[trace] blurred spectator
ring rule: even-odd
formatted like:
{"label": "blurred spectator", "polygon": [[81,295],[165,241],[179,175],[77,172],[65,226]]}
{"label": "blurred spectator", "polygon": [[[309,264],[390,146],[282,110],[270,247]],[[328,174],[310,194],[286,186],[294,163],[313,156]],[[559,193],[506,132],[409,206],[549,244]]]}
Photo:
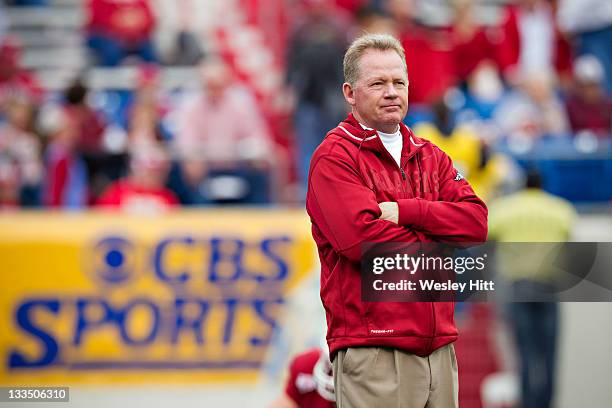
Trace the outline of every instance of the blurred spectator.
{"label": "blurred spectator", "polygon": [[13,37],[5,37],[4,41],[0,47],[0,114],[7,101],[15,97],[24,97],[29,99],[35,103],[39,103],[42,99],[43,91],[36,76],[21,67],[20,61],[21,57],[21,47],[18,41]]}
{"label": "blurred spectator", "polygon": [[161,143],[141,143],[132,147],[129,173],[128,177],[117,181],[110,185],[97,202],[99,206],[116,208],[129,213],[151,215],[166,211],[180,204],[173,192],[165,187],[170,164],[168,154]]}
{"label": "blurred spectator", "polygon": [[608,95],[612,95],[612,45],[612,2],[609,0],[559,0],[559,11],[558,18],[561,28],[566,32],[573,34],[576,38],[578,54],[582,55],[587,54],[595,56],[603,65],[605,73],[604,85]]}
{"label": "blurred spectator", "polygon": [[289,376],[283,394],[276,399],[268,408],[333,408],[336,406],[335,401],[335,396],[332,372],[332,367],[327,350],[327,344],[324,350],[317,348],[309,350],[294,357],[290,364],[289,371]]}
{"label": "blurred spectator", "polygon": [[202,93],[179,108],[179,122],[176,140],[179,151],[184,152],[194,149],[202,152],[206,161],[224,164],[245,161],[268,161],[273,150],[272,142],[264,121],[253,96],[248,89],[237,83],[226,64],[220,60],[208,60],[201,66],[201,74],[203,85]]}
{"label": "blurred spectator", "polygon": [[568,135],[569,127],[565,109],[562,102],[555,92],[554,83],[554,74],[544,71],[539,72],[523,74],[516,89],[506,96],[494,113],[494,119],[503,136],[512,137],[525,137],[533,139],[543,136],[557,136]]}
{"label": "blurred spectator", "polygon": [[7,209],[15,209],[19,208],[19,202],[20,182],[18,165],[12,158],[0,152],[0,210]]}
{"label": "blurred spectator", "polygon": [[[217,196],[231,201],[241,196],[247,201],[260,203],[269,192],[268,182],[276,164],[275,147],[255,99],[248,89],[237,83],[226,64],[219,59],[207,59],[201,67],[201,74],[203,85],[202,92],[178,108],[178,126],[175,142],[175,148],[180,157],[191,162],[195,159],[201,163],[187,170],[185,166],[180,169],[190,176],[182,179],[193,182],[188,187],[193,190],[202,189],[200,184],[207,175],[206,169],[217,170],[234,179],[241,188],[234,189],[229,181],[224,188],[223,183],[212,183],[207,189],[210,196]],[[202,174],[196,174],[196,168]]]}
{"label": "blurred spectator", "polygon": [[416,19],[417,9],[416,0],[387,0],[384,5],[384,10],[396,23],[401,33],[404,33],[412,28],[416,28]]}
{"label": "blurred spectator", "polygon": [[384,33],[396,36],[398,35],[395,21],[389,17],[379,12],[373,7],[363,7],[358,10],[356,14],[356,32],[361,33],[365,32],[370,33]]}
{"label": "blurred spectator", "polygon": [[419,24],[416,19],[416,0],[389,0],[386,4],[386,10],[394,20],[400,34],[399,38],[405,50],[410,84],[410,103],[412,112],[420,108],[414,104],[430,104],[442,98],[447,90],[455,84],[453,44],[449,32],[445,30],[436,29]]}
{"label": "blurred spectator", "polygon": [[93,110],[87,103],[88,89],[84,84],[81,79],[76,79],[66,90],[64,95],[65,112],[72,117],[78,129],[78,147],[82,153],[95,154],[100,153],[103,149],[102,142],[102,138],[106,125],[100,115]]}
{"label": "blurred spectator", "polygon": [[[516,248],[507,244],[497,249],[497,256],[501,262],[501,271],[512,284],[514,296],[510,305],[510,318],[520,359],[522,408],[551,408],[554,392],[559,313],[552,285],[558,266],[547,268],[542,265],[553,265],[545,259],[554,259],[554,255],[549,251],[542,251],[543,246],[518,244],[521,249],[520,256],[516,257]],[[526,189],[493,202],[489,206],[489,238],[504,243],[515,243],[538,242],[544,243],[565,242],[569,239],[576,216],[576,212],[570,203],[565,200],[547,193],[541,190],[542,183],[538,173],[530,172],[527,178]],[[534,293],[550,294],[547,299],[537,303],[519,301],[522,296],[529,296]]]}
{"label": "blurred spectator", "polygon": [[465,83],[481,64],[488,60],[494,60],[495,56],[495,52],[494,45],[490,39],[486,29],[477,23],[475,15],[473,0],[455,0],[454,5],[455,16],[451,32],[453,47],[455,74],[457,80]]}
{"label": "blurred spectator", "polygon": [[88,100],[89,90],[80,79],[76,79],[64,92],[64,103],[63,112],[70,117],[76,127],[77,135],[77,144],[76,148],[79,156],[86,164],[87,170],[90,200],[95,200],[111,181],[117,179],[124,170],[125,166],[125,155],[108,151],[105,141],[107,126],[102,116],[89,106]]}
{"label": "blurred spectator", "polygon": [[165,139],[162,133],[159,114],[156,105],[150,105],[146,103],[137,103],[131,107],[130,120],[128,127],[128,141],[130,145],[147,143],[155,141],[161,141]]}
{"label": "blurred spectator", "polygon": [[87,167],[78,149],[80,130],[80,124],[77,119],[72,116],[69,111],[63,111],[60,116],[60,121],[57,128],[52,135],[46,151],[45,158],[46,164],[44,197],[43,198],[44,204],[50,207],[58,207],[74,209],[78,209],[86,207],[89,200],[88,179]]}
{"label": "blurred spectator", "polygon": [[496,64],[490,61],[485,60],[471,73],[467,79],[466,88],[464,94],[465,100],[463,106],[461,107],[464,112],[464,121],[471,121],[488,120],[492,119],[493,115],[499,104],[502,101],[506,91]]}
{"label": "blurred spectator", "polygon": [[[171,170],[168,184],[184,205],[231,204],[265,204],[272,200],[279,167],[282,157],[273,140],[263,114],[253,94],[235,78],[228,65],[222,60],[212,57],[206,59],[201,65],[202,88],[198,94],[181,105],[170,117],[176,118],[176,126],[173,130],[176,161]],[[159,127],[163,135],[167,134],[165,127]]]}
{"label": "blurred spectator", "polygon": [[446,103],[441,101],[433,105],[435,123],[422,123],[413,129],[417,135],[432,142],[450,156],[456,169],[467,179],[479,196],[485,199],[495,196],[498,188],[502,185],[504,177],[508,175],[507,166],[507,160],[502,156],[497,154],[493,155],[470,126],[456,126],[454,118]]}
{"label": "blurred spectator", "polygon": [[439,147],[450,156],[456,169],[467,179],[470,180],[470,175],[478,170],[482,161],[482,145],[480,140],[476,134],[468,127],[456,127],[455,121],[452,113],[444,102],[441,101],[433,105],[434,123],[424,123],[415,128],[415,132],[418,136],[426,139],[432,142]]}
{"label": "blurred spectator", "polygon": [[102,66],[118,66],[128,55],[136,55],[148,62],[155,62],[157,59],[152,40],[152,36],[155,25],[155,16],[148,0],[88,0],[87,6],[88,20],[87,27],[88,45],[96,54]]}
{"label": "blurred spectator", "polygon": [[162,95],[160,87],[160,72],[157,66],[151,65],[143,65],[139,68],[137,81],[133,96],[127,109],[128,117],[128,142],[130,145],[143,142],[148,143],[153,142],[166,141],[171,138],[162,125],[162,117],[166,114],[168,109],[162,101]]}
{"label": "blurred spectator", "polygon": [[602,66],[595,56],[582,56],[576,60],[574,70],[575,79],[574,84],[574,91],[569,97],[566,105],[571,126],[574,133],[579,133],[585,131],[591,132],[602,138],[610,137],[612,134],[612,99],[607,96],[603,87],[604,77],[605,75]]}
{"label": "blurred spectator", "polygon": [[505,21],[502,27],[503,39],[498,48],[499,52],[499,61],[503,74],[513,84],[517,76],[525,72],[548,71],[554,69],[563,81],[571,76],[571,47],[559,31],[551,4],[545,0],[519,0],[518,6],[508,6],[506,13]]}
{"label": "blurred spectator", "polygon": [[308,0],[303,2],[304,13],[291,36],[287,51],[287,81],[296,95],[296,107],[294,117],[294,124],[296,132],[300,175],[304,186],[307,179],[310,157],[329,129],[335,126],[345,116],[347,108],[341,92],[341,86],[343,82],[342,59],[348,41],[347,34],[349,27],[346,21],[336,18],[333,7],[325,0]]}
{"label": "blurred spectator", "polygon": [[[33,124],[33,106],[26,98],[13,98],[7,104],[7,120],[0,128],[0,158],[4,173],[4,190],[5,194],[15,187],[17,195],[14,199],[15,203],[22,206],[35,206],[40,204],[40,191],[43,169],[41,154],[41,144],[37,135],[32,132]],[[6,179],[10,174],[14,175],[14,180]]]}
{"label": "blurred spectator", "polygon": [[[110,119],[108,126],[101,121],[99,115],[89,107],[85,100],[87,90],[81,83],[67,91],[68,95],[80,96],[76,111],[80,113],[80,118],[89,120],[89,124],[86,128],[90,135],[97,129],[95,140],[92,136],[80,140],[90,140],[87,144],[80,143],[80,150],[88,168],[91,201],[94,203],[111,182],[123,177],[127,171],[128,161],[128,151],[135,145],[143,143],[156,143],[169,138],[162,126],[161,118],[167,109],[160,103],[159,70],[157,66],[150,64],[143,64],[138,68],[135,83],[134,91],[118,91],[106,95],[112,95],[117,110],[107,115]],[[95,121],[100,122],[97,127]]]}

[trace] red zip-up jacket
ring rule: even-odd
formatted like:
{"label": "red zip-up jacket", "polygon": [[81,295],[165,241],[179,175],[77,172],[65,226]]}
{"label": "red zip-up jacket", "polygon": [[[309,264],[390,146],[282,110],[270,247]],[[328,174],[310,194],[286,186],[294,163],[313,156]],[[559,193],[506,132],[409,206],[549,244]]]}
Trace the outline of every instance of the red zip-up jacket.
{"label": "red zip-up jacket", "polygon": [[[372,346],[397,348],[425,357],[435,350],[456,340],[458,335],[454,320],[454,304],[425,302],[365,302],[361,301],[360,261],[362,244],[370,242],[435,242],[468,243],[485,242],[487,233],[487,208],[453,166],[450,158],[431,142],[416,137],[411,130],[401,124],[400,128],[403,139],[401,166],[393,159],[374,130],[364,130],[350,113],[348,118],[328,133],[311,160],[306,207],[312,223],[312,233],[317,245],[321,264],[321,296],[326,312],[328,328],[327,338],[332,358],[338,350],[349,347]],[[379,219],[381,213],[378,204],[387,201],[398,202],[399,224]]]}

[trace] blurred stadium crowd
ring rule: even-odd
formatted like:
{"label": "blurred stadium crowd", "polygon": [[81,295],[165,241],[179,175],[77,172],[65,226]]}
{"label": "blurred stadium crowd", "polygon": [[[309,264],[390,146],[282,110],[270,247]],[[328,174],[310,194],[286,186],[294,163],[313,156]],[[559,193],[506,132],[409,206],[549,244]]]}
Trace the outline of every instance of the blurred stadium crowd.
{"label": "blurred stadium crowd", "polygon": [[92,206],[111,206],[138,212],[156,212],[179,205],[301,203],[310,156],[327,132],[346,115],[347,107],[342,96],[342,56],[349,42],[363,31],[397,34],[406,49],[410,81],[410,110],[406,121],[420,136],[432,140],[452,156],[456,166],[486,200],[519,188],[523,168],[535,168],[542,174],[544,189],[575,202],[608,202],[612,197],[612,4],[609,0],[239,0],[225,1],[203,0],[6,0],[0,11],[0,207],[86,208]]}

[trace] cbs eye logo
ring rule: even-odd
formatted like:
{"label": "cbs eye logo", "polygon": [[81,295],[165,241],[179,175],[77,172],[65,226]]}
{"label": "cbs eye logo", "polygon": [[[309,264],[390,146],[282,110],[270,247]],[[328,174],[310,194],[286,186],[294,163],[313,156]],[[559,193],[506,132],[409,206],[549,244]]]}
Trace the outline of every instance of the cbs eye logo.
{"label": "cbs eye logo", "polygon": [[137,268],[137,253],[135,245],[125,238],[117,236],[107,236],[97,241],[91,246],[83,260],[86,268],[97,282],[111,286],[118,286],[126,283],[133,279],[136,274]]}

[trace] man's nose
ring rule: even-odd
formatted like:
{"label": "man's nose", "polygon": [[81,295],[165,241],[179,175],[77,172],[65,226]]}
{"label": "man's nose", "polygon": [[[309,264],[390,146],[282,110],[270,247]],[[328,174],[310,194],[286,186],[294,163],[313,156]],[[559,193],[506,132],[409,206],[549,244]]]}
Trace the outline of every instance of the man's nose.
{"label": "man's nose", "polygon": [[394,85],[394,84],[391,83],[385,86],[384,97],[387,98],[394,98],[398,97],[398,93]]}

